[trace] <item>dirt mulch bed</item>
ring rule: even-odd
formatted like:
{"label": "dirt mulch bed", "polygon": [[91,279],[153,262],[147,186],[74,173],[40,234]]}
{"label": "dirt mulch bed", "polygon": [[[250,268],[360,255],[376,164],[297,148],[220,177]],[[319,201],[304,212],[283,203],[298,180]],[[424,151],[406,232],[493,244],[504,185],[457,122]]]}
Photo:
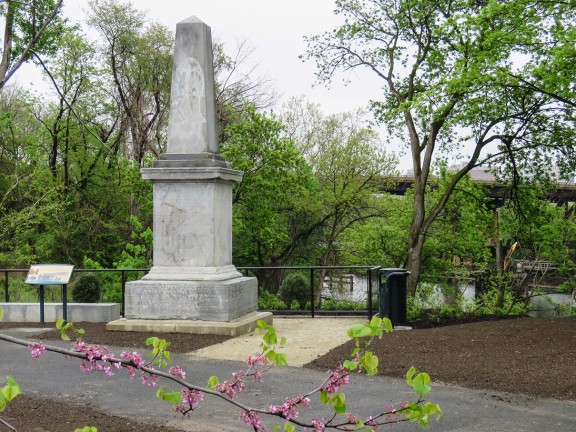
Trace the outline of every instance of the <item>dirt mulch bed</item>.
{"label": "dirt mulch bed", "polygon": [[[105,323],[78,322],[73,324],[75,328],[84,330],[83,339],[86,342],[106,346],[113,346],[130,348],[149,349],[144,342],[151,336],[156,336],[171,342],[170,351],[174,353],[186,353],[228,340],[232,336],[212,335],[208,334],[202,335],[179,333],[164,333],[152,334],[149,332],[137,332],[107,331]],[[35,323],[6,323],[0,322],[0,329],[7,328],[49,328],[55,330],[35,336],[34,339],[47,340],[60,340],[60,335],[59,331],[55,329],[55,323],[47,323],[43,324]],[[74,339],[72,331],[68,331],[69,336]]]}
{"label": "dirt mulch bed", "polygon": [[[374,341],[371,349],[380,359],[380,375],[402,378],[410,365],[429,373],[433,381],[476,389],[485,389],[576,401],[576,380],[572,377],[576,367],[576,318],[520,318],[516,319],[496,320],[394,332]],[[77,427],[90,424],[97,427],[99,431],[130,432],[151,430],[150,425],[144,425],[119,417],[115,417],[87,406],[80,406],[45,400],[36,400],[21,396],[9,404],[1,416],[12,423],[21,432],[49,432],[72,431]],[[105,324],[77,323],[76,326],[86,330],[86,340],[105,345],[144,348],[148,333],[105,331]],[[206,335],[167,334],[159,336],[172,342],[172,352],[185,353],[225,340],[229,337]],[[305,366],[321,370],[338,367],[338,361],[348,358],[354,347],[354,342],[350,341]],[[0,323],[0,329],[10,327],[42,327],[38,324]],[[59,332],[53,331],[39,336],[43,339],[59,339]],[[172,432],[177,430],[158,426],[154,430]],[[425,328],[428,323],[419,323]],[[52,323],[44,327],[53,327]]]}
{"label": "dirt mulch bed", "polygon": [[[87,426],[96,427],[99,432],[141,432],[145,431],[172,432],[182,432],[182,430],[160,425],[154,425],[138,422],[130,419],[108,414],[86,405],[61,402],[43,399],[34,399],[26,396],[20,395],[8,404],[5,410],[0,414],[0,418],[7,422],[19,432],[72,432],[76,429],[81,429]],[[9,430],[0,425],[0,431]]]}
{"label": "dirt mulch bed", "polygon": [[[576,318],[520,318],[507,320],[488,321],[432,328],[393,332],[373,341],[371,350],[378,355],[380,361],[379,374],[385,376],[404,377],[407,370],[412,366],[429,373],[433,381],[475,389],[488,389],[534,396],[576,401],[576,380],[573,375],[576,368]],[[304,366],[321,370],[337,367],[337,359],[347,359],[355,346],[353,340]]]}

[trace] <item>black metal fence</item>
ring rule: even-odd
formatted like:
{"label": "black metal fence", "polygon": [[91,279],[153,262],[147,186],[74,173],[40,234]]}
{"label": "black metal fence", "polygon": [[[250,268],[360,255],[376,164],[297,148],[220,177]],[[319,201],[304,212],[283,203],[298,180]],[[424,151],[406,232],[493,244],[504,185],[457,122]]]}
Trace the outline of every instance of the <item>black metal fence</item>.
{"label": "black metal fence", "polygon": [[[366,315],[369,321],[374,313],[374,296],[377,295],[380,284],[380,266],[280,266],[278,267],[238,267],[237,269],[245,275],[264,274],[272,272],[283,274],[290,271],[308,272],[309,278],[309,309],[295,310],[271,310],[277,314],[292,314],[309,315],[313,318],[317,315]],[[319,278],[330,274],[345,272],[362,275],[366,282],[365,292],[366,308],[361,310],[333,311],[317,310],[316,303],[317,289],[322,290],[324,281]],[[74,269],[73,274],[86,272],[115,274],[120,273],[121,300],[121,316],[124,316],[125,308],[125,289],[129,274],[146,274],[150,269]],[[23,280],[28,272],[28,269],[0,269],[0,274],[4,273],[4,296],[5,302],[10,302],[9,282],[11,274],[21,274]]]}

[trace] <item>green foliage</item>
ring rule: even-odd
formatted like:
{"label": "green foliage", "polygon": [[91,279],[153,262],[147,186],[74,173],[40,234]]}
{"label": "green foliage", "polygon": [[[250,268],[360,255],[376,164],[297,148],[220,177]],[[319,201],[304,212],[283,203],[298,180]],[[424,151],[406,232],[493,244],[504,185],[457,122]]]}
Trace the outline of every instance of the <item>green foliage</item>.
{"label": "green foliage", "polygon": [[166,340],[155,337],[149,337],[146,341],[147,346],[152,346],[152,351],[150,355],[153,357],[153,364],[163,368],[166,368],[171,361],[171,353],[168,349],[172,343],[166,341]]}
{"label": "green foliage", "polygon": [[20,394],[22,393],[20,387],[12,377],[6,376],[6,385],[0,389],[0,411],[3,411],[8,403]]}
{"label": "green foliage", "polygon": [[75,429],[75,431],[73,432],[98,432],[97,428],[95,427],[85,426],[87,427],[85,427],[81,429]]}
{"label": "green foliage", "polygon": [[89,273],[83,273],[75,283],[73,288],[72,297],[75,302],[82,303],[96,303],[100,301],[102,294],[102,288],[100,280],[95,274]]}
{"label": "green foliage", "polygon": [[[355,339],[357,348],[352,354],[353,359],[359,352],[360,354],[357,361],[347,361],[343,364],[346,369],[353,371],[360,365],[365,369],[368,375],[373,375],[377,373],[378,363],[378,358],[371,352],[367,350],[373,338],[377,337],[381,338],[384,332],[391,332],[393,328],[391,321],[387,318],[380,318],[375,316],[371,320],[369,324],[357,324],[351,327],[347,333],[349,337]],[[363,338],[369,338],[364,343],[361,348],[361,342]]]}
{"label": "green foliage", "polygon": [[286,354],[277,351],[278,348],[282,348],[286,343],[286,338],[282,337],[279,339],[275,328],[262,320],[257,320],[257,327],[255,331],[258,334],[263,334],[261,345],[263,357],[268,358],[272,364],[279,366],[283,366],[287,365],[287,358]]}
{"label": "green foliage", "polygon": [[71,339],[67,332],[71,330],[74,334],[75,339],[80,340],[85,332],[85,330],[81,328],[76,328],[72,322],[68,322],[63,319],[59,319],[56,323],[56,328],[59,330],[61,339],[66,341],[70,341]]}
{"label": "green foliage", "polygon": [[365,301],[342,300],[328,299],[323,301],[321,305],[321,310],[342,310],[349,311],[364,310],[368,308]]}
{"label": "green foliage", "polygon": [[247,106],[244,112],[224,131],[228,138],[221,146],[221,154],[231,162],[233,167],[244,172],[243,181],[235,185],[233,195],[234,260],[239,265],[256,266],[278,265],[278,257],[285,256],[284,262],[292,255],[300,251],[306,256],[305,246],[301,239],[293,235],[294,229],[306,221],[316,188],[315,181],[303,157],[291,140],[283,136],[284,127],[272,114],[268,115],[257,112],[254,107]]}
{"label": "green foliage", "polygon": [[301,309],[299,305],[304,305],[306,301],[310,298],[310,293],[309,282],[305,276],[300,273],[294,272],[290,272],[283,281],[280,293],[281,299],[287,304],[291,304],[295,300],[298,304],[297,309]]}
{"label": "green foliage", "polygon": [[270,293],[265,290],[260,290],[258,298],[258,310],[287,310],[287,305],[278,295]]}
{"label": "green foliage", "polygon": [[300,303],[296,300],[292,300],[290,304],[290,310],[301,310],[301,308]]}
{"label": "green foliage", "polygon": [[[182,401],[182,397],[179,392],[171,392],[165,387],[161,387],[156,393],[157,398],[162,399],[160,400],[166,401],[172,404],[177,405]],[[211,389],[214,390],[214,388]]]}

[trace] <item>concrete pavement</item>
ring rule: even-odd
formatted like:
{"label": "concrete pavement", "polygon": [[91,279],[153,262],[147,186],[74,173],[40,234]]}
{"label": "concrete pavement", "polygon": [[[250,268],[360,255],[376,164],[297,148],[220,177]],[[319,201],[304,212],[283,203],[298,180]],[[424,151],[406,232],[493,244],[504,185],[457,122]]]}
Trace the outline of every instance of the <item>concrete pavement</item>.
{"label": "concrete pavement", "polygon": [[[7,375],[14,377],[28,395],[39,398],[62,399],[66,401],[85,403],[110,413],[156,424],[166,424],[187,431],[205,432],[250,430],[238,418],[238,409],[223,401],[206,398],[190,419],[184,420],[171,411],[171,407],[158,401],[155,396],[155,390],[143,386],[138,379],[131,380],[125,373],[117,373],[112,379],[97,373],[89,375],[82,373],[76,360],[66,360],[60,355],[51,353],[34,360],[25,348],[0,340],[0,377]],[[505,430],[516,432],[576,431],[576,403],[529,397],[486,390],[480,391],[435,384],[428,400],[441,405],[445,413],[439,423],[433,422],[430,431],[462,432],[466,431],[499,432]],[[356,322],[367,322],[361,318],[340,318],[334,321],[330,318],[298,319],[289,319],[274,319],[278,334],[287,336],[288,342],[285,351],[291,364],[303,363],[327,349],[328,343],[339,344],[347,327]],[[186,370],[188,381],[203,386],[211,375],[217,375],[221,381],[231,378],[231,373],[245,367],[244,363],[230,358],[220,359],[228,353],[229,357],[243,353],[243,358],[260,345],[260,335],[249,335],[244,338],[235,338],[210,351],[202,350],[184,355],[174,355],[174,362]],[[264,383],[250,384],[237,400],[251,406],[265,408],[272,404],[281,404],[286,396],[298,396],[317,388],[326,378],[325,373],[293,366],[273,369],[265,374]],[[344,389],[349,410],[363,417],[380,412],[389,404],[414,398],[411,390],[403,380],[381,377],[352,376],[350,385]],[[299,414],[301,419],[327,416],[328,412],[315,395],[310,407]],[[394,431],[422,430],[414,424],[405,423],[392,427]],[[265,423],[270,428],[279,422],[266,418]],[[30,334],[16,334],[21,337],[32,338]],[[65,342],[57,341],[58,346],[68,346]],[[117,347],[112,350],[118,354],[123,348]]]}

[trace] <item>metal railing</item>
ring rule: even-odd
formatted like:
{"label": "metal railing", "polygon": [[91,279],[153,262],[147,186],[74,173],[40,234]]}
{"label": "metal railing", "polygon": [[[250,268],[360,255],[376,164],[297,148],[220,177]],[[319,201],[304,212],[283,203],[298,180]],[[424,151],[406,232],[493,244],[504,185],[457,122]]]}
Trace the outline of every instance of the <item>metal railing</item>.
{"label": "metal railing", "polygon": [[[362,313],[366,313],[369,321],[372,318],[374,310],[373,303],[373,276],[376,271],[377,289],[380,283],[380,266],[280,266],[276,267],[237,267],[237,270],[246,273],[251,272],[294,270],[305,271],[309,271],[310,291],[310,314],[313,319],[318,313],[315,307],[315,289],[314,291],[316,271],[345,270],[357,272],[366,272],[367,288],[366,296],[367,302],[367,309],[365,312],[357,311],[358,314]],[[149,272],[149,268],[142,269],[74,269],[72,274],[85,272],[96,273],[102,272],[113,273],[120,273],[121,277],[121,316],[125,316],[125,290],[127,279],[127,274],[137,272],[145,274]],[[0,269],[0,273],[4,273],[4,294],[5,302],[10,303],[9,284],[9,274],[14,273],[27,274],[29,269]],[[272,311],[278,313],[291,313],[285,310],[283,311]],[[299,313],[307,314],[308,311],[303,311]],[[318,289],[322,289],[321,285]]]}

